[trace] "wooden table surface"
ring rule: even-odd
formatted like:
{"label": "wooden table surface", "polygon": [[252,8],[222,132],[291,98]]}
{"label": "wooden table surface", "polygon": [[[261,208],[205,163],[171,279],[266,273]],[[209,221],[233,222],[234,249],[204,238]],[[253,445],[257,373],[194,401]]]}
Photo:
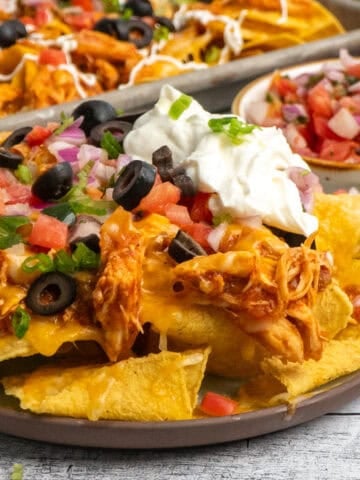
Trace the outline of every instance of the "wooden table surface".
{"label": "wooden table surface", "polygon": [[360,480],[360,398],[341,409],[302,425],[286,430],[248,440],[219,445],[193,448],[169,450],[110,450],[60,446],[20,439],[0,434],[0,480],[10,480],[13,463],[22,463],[24,467],[24,480],[58,480],[62,479],[85,480],[163,480],[167,479],[186,480],[238,479],[261,480]]}

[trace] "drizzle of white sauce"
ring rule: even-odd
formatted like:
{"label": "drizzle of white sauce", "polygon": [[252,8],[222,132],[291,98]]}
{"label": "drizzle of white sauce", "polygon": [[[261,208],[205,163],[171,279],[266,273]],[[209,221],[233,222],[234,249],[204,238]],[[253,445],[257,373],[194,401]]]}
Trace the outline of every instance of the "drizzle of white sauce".
{"label": "drizzle of white sauce", "polygon": [[288,20],[288,7],[287,0],[280,0],[281,16],[277,23],[279,24],[284,23]]}

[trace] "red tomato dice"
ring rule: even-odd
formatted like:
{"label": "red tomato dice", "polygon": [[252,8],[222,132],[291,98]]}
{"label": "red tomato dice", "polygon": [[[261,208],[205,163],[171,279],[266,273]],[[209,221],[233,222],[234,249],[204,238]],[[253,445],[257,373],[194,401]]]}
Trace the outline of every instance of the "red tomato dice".
{"label": "red tomato dice", "polygon": [[192,237],[196,242],[200,244],[203,248],[207,249],[211,248],[208,242],[208,236],[212,230],[212,226],[202,223],[190,223],[192,224],[182,225],[182,229]]}
{"label": "red tomato dice", "polygon": [[231,415],[236,412],[237,404],[235,401],[223,395],[213,392],[207,392],[204,396],[201,402],[200,407],[201,410],[208,415],[213,416],[222,416]]}
{"label": "red tomato dice", "polygon": [[210,197],[209,193],[198,192],[195,196],[190,212],[191,219],[195,222],[202,222],[211,223],[213,216],[209,208],[208,203]]}
{"label": "red tomato dice", "polygon": [[55,218],[41,213],[33,225],[31,233],[28,240],[30,244],[46,248],[59,250],[63,248],[67,245],[68,229],[66,224]]}
{"label": "red tomato dice", "polygon": [[136,210],[143,210],[152,213],[165,214],[165,208],[170,204],[177,204],[179,201],[181,196],[181,192],[179,188],[169,182],[166,182],[155,185],[151,190],[141,201]]}
{"label": "red tomato dice", "polygon": [[310,111],[314,112],[314,114],[327,118],[329,118],[333,115],[333,111],[331,101],[331,97],[329,93],[322,84],[319,83],[309,90],[307,100],[309,107]]}
{"label": "red tomato dice", "polygon": [[28,144],[28,145],[32,147],[35,146],[40,146],[47,138],[51,136],[52,132],[48,127],[45,127],[37,125],[38,126],[34,126],[32,130],[26,135],[25,140]]}
{"label": "red tomato dice", "polygon": [[180,227],[187,225],[194,223],[193,222],[189,214],[187,207],[181,205],[173,204],[169,204],[164,207],[164,214],[170,221],[172,223]]}
{"label": "red tomato dice", "polygon": [[40,52],[38,61],[40,65],[44,65],[46,64],[56,66],[63,64],[66,64],[66,58],[65,53],[61,50],[53,48],[49,48],[45,49]]}
{"label": "red tomato dice", "polygon": [[356,145],[356,143],[350,140],[343,140],[339,141],[327,139],[325,139],[322,144],[319,154],[321,158],[322,158],[334,161],[343,161],[347,159],[352,153]]}

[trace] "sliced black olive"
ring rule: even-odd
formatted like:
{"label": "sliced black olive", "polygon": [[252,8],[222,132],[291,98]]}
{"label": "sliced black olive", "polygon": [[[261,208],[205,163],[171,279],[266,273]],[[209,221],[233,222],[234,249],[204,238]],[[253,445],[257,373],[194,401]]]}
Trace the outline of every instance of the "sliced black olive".
{"label": "sliced black olive", "polygon": [[117,33],[116,20],[118,19],[110,18],[103,18],[96,22],[93,28],[95,30],[109,35],[113,37],[117,38]]}
{"label": "sliced black olive", "polygon": [[179,230],[174,238],[170,243],[168,249],[169,254],[177,263],[181,263],[185,261],[189,260],[197,256],[207,255],[206,251],[191,237],[183,231]]}
{"label": "sliced black olive", "polygon": [[0,148],[0,167],[5,168],[16,170],[18,166],[22,163],[23,159],[23,156],[19,153],[13,152],[5,148],[1,147]]}
{"label": "sliced black olive", "polygon": [[4,148],[9,148],[22,142],[26,136],[32,129],[32,127],[22,127],[13,131],[5,140],[2,144],[1,146]]}
{"label": "sliced black olive", "polygon": [[289,232],[283,230],[275,227],[270,227],[270,230],[277,236],[281,238],[291,247],[296,247],[302,245],[306,239],[306,237],[300,234]]}
{"label": "sliced black olive", "polygon": [[37,314],[44,315],[53,315],[63,311],[73,303],[76,297],[76,282],[72,277],[60,272],[49,272],[43,274],[32,283],[28,291],[25,301],[27,307]]}
{"label": "sliced black olive", "polygon": [[152,16],[153,14],[153,8],[151,4],[148,0],[127,0],[123,6],[123,7],[131,10],[135,16]]}
{"label": "sliced black olive", "polygon": [[148,194],[154,184],[156,175],[156,168],[151,164],[138,160],[134,160],[124,167],[116,181],[113,192],[113,200],[120,205],[126,210],[130,211],[137,207],[143,197]]}
{"label": "sliced black olive", "polygon": [[90,136],[92,143],[96,145],[100,145],[103,136],[105,132],[109,132],[117,139],[120,144],[132,128],[132,124],[127,122],[116,119],[102,123],[98,125],[91,129]]}
{"label": "sliced black olive", "polygon": [[157,24],[164,26],[171,32],[173,32],[175,31],[175,27],[173,23],[169,18],[161,16],[155,16],[154,18]]}
{"label": "sliced black olive", "polygon": [[76,107],[72,113],[73,118],[75,119],[81,116],[85,117],[80,127],[88,136],[92,128],[99,124],[112,120],[116,119],[117,115],[116,111],[112,105],[105,101],[99,100],[89,100],[82,103]]}
{"label": "sliced black olive", "polygon": [[196,193],[196,189],[191,177],[185,174],[180,174],[173,177],[172,178],[172,183],[179,188],[180,188],[182,195],[187,196],[194,196]]}
{"label": "sliced black olive", "polygon": [[17,38],[17,33],[15,28],[14,27],[13,22],[9,21],[4,21],[0,26],[0,47],[5,48],[10,46],[16,43]]}
{"label": "sliced black olive", "polygon": [[73,211],[69,203],[65,202],[61,203],[47,207],[42,210],[42,213],[46,214],[46,215],[54,217],[61,221],[70,226],[74,224],[76,220],[76,216]]}
{"label": "sliced black olive", "polygon": [[71,249],[75,249],[78,242],[83,242],[88,248],[97,253],[100,251],[99,241],[100,239],[100,233],[101,223],[95,218],[89,215],[77,215],[76,222],[70,230],[68,239]]}
{"label": "sliced black olive", "polygon": [[10,19],[12,20],[8,20],[8,21],[13,27],[16,33],[16,38],[23,38],[27,37],[27,31],[25,26],[20,20],[16,19]]}
{"label": "sliced black olive", "polygon": [[172,152],[168,146],[164,145],[153,152],[152,157],[152,162],[157,168],[162,181],[168,181],[172,178],[169,172],[173,167],[173,163]]}
{"label": "sliced black olive", "polygon": [[128,36],[127,40],[135,45],[139,49],[149,45],[152,40],[153,36],[153,29],[146,23],[140,20],[136,19],[130,19],[128,22]]}
{"label": "sliced black olive", "polygon": [[71,165],[67,162],[62,162],[49,169],[44,173],[38,177],[32,186],[32,193],[37,197],[44,201],[60,199],[62,197],[69,191],[72,185],[73,173]]}

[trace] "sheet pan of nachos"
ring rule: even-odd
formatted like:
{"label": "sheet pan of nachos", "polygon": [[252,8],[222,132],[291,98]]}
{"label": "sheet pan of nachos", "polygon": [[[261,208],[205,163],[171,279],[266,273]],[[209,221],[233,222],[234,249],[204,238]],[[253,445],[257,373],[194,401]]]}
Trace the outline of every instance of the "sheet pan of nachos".
{"label": "sheet pan of nachos", "polygon": [[[195,99],[166,84],[154,108],[135,119],[118,117],[115,109],[105,102],[87,101],[59,121],[1,132],[0,166],[1,198],[0,235],[0,375],[6,399],[16,398],[20,409],[34,414],[89,420],[91,424],[105,420],[158,424],[228,416],[240,419],[242,415],[282,405],[295,412],[298,400],[320,389],[331,389],[328,383],[360,370],[359,276],[360,194],[325,195],[319,181],[299,155],[293,153],[280,130],[250,125],[235,116],[208,113]],[[226,395],[208,386],[212,377],[237,385]]]}
{"label": "sheet pan of nachos", "polygon": [[125,89],[124,98],[133,85],[147,83],[189,72],[197,72],[197,82],[201,83],[202,74],[211,67],[225,65],[239,59],[319,40],[343,33],[343,28],[332,13],[314,0],[289,0],[283,1],[242,0],[202,2],[169,2],[165,0],[139,0],[94,2],[90,0],[62,2],[47,0],[30,1],[24,0],[5,3],[0,13],[1,24],[0,29],[0,117],[22,111],[27,111],[81,99],[106,92]]}

